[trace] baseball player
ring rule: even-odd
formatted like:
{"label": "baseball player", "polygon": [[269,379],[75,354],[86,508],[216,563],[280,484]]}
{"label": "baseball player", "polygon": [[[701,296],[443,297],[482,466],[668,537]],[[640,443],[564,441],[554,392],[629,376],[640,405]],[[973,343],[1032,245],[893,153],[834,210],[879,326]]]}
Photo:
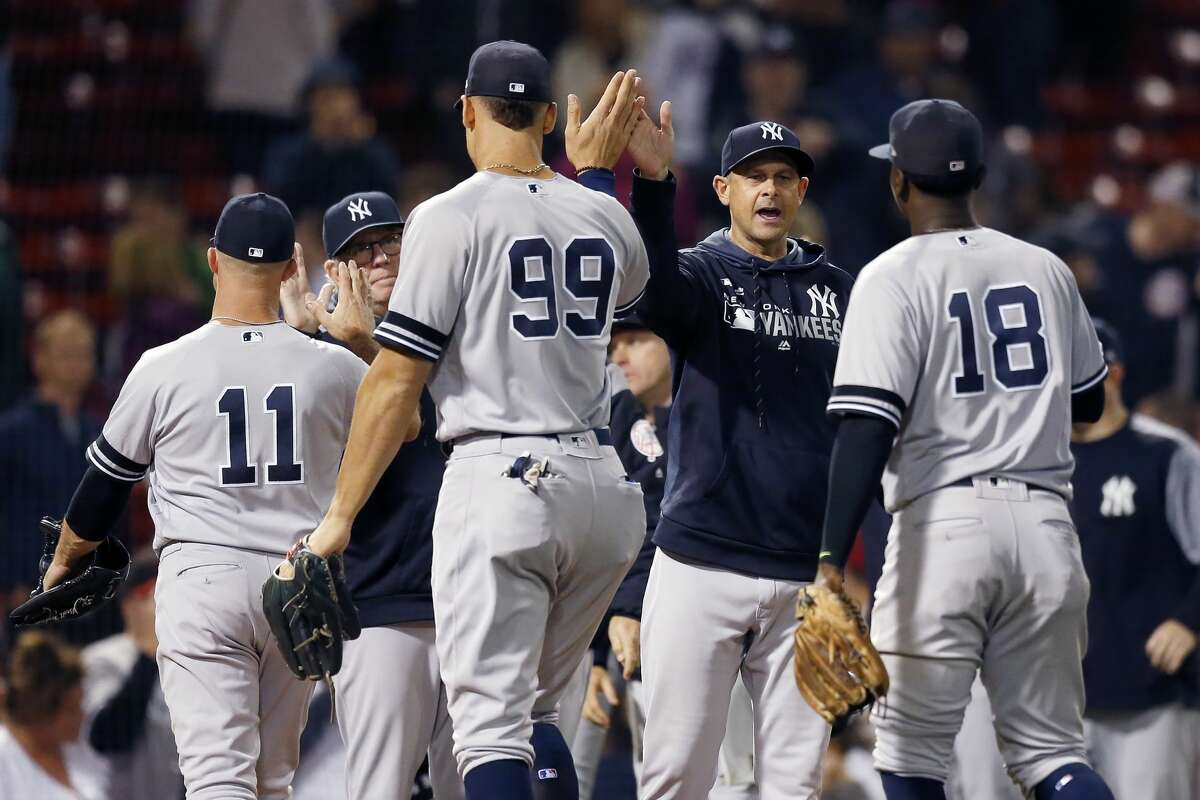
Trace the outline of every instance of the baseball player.
{"label": "baseball player", "polygon": [[1072,450],[1076,462],[1072,514],[1079,530],[1083,561],[1091,582],[1088,650],[1082,666],[1087,699],[1084,728],[1089,753],[1097,769],[1119,797],[1165,800],[1200,796],[1197,768],[1200,763],[1200,712],[1196,708],[1198,689],[1196,647],[1200,613],[1200,447],[1184,432],[1127,410],[1120,393],[1125,372],[1121,341],[1113,329],[1099,321],[1095,322],[1109,367],[1104,414],[1096,424],[1074,426]]}
{"label": "baseball player", "polygon": [[[540,797],[576,797],[577,790],[568,748],[554,725],[560,694],[579,665],[618,584],[635,557],[646,527],[640,487],[627,479],[607,430],[610,403],[605,358],[612,316],[630,310],[642,293],[649,267],[633,221],[619,203],[555,174],[541,160],[542,138],[553,129],[558,107],[551,101],[548,63],[537,49],[512,41],[483,44],[471,57],[461,109],[468,153],[478,171],[472,178],[416,207],[408,221],[397,284],[375,338],[383,346],[359,393],[350,441],[330,511],[310,539],[310,547],[322,556],[343,550],[350,540],[353,521],[400,444],[402,428],[427,381],[437,406],[439,439],[451,448],[435,517],[432,583],[438,657],[454,731],[455,753],[469,799],[533,798],[532,765]],[[613,118],[616,130],[628,131],[640,106],[635,72],[618,73],[585,127],[574,120],[568,135],[594,131],[598,118]],[[621,150],[627,134],[611,143]]]}
{"label": "baseball player", "polygon": [[800,587],[814,578],[823,508],[821,501],[834,429],[824,416],[852,277],[827,262],[821,246],[788,236],[806,192],[813,163],[790,130],[769,120],[734,129],[723,145],[721,173],[712,181],[719,200],[730,209],[730,227],[716,232],[694,248],[676,251],[672,218],[675,183],[669,172],[673,143],[669,103],[663,103],[660,129],[642,112],[629,148],[637,166],[631,205],[651,258],[651,279],[639,311],[676,355],[665,495],[653,542],[657,546],[646,590],[641,629],[641,659],[647,714],[641,798],[705,798],[714,783],[735,678],[740,674],[754,704],[755,780],[763,800],[817,797],[829,727],[796,691],[792,659],[795,604]]}
{"label": "baseball player", "polygon": [[921,100],[899,109],[890,120],[890,141],[870,153],[892,161],[890,188],[914,235],[865,266],[850,303],[828,412],[841,419],[833,451],[819,581],[839,592],[848,549],[883,476],[885,503],[894,516],[874,605],[872,638],[890,673],[891,689],[875,713],[875,763],[889,798],[943,798],[950,754],[978,670],[992,702],[997,734],[1011,776],[1035,799],[1112,798],[1108,788],[1089,766],[1084,746],[1082,657],[1085,649],[1088,585],[1067,503],[1070,493],[1069,423],[1098,420],[1103,407],[1105,366],[1093,327],[1068,267],[1047,251],[978,225],[971,209],[972,192],[983,179],[982,132],[974,115],[950,100]]}
{"label": "baseball player", "polygon": [[287,798],[297,762],[299,741],[313,684],[295,680],[270,637],[259,589],[288,548],[314,525],[331,496],[359,381],[367,368],[343,348],[312,340],[278,320],[280,284],[297,268],[293,219],[283,202],[262,193],[235,197],[223,208],[207,258],[217,292],[211,321],[198,330],[143,355],[127,379],[100,436],[87,450],[90,467],[73,496],[53,564],[44,577],[47,589],[75,573],[122,510],[133,484],[147,476],[160,570],[155,591],[158,664],[188,798]]}
{"label": "baseball player", "polygon": [[[433,516],[446,458],[435,438],[435,410],[428,392],[422,392],[420,405],[422,422],[419,437],[396,455],[355,521],[355,534],[345,554],[347,578],[363,628],[359,638],[345,643],[344,662],[337,678],[337,718],[346,749],[347,791],[352,800],[390,796],[409,785],[428,752],[431,785],[438,799],[451,800],[464,796],[452,753],[451,730],[434,642],[434,620],[430,581]],[[291,324],[313,334],[323,326],[331,339],[341,342],[369,363],[381,349],[372,336],[376,322],[385,316],[399,267],[404,221],[393,198],[383,192],[361,192],[347,196],[326,210],[322,229],[330,280],[315,299],[301,283],[293,286],[284,306]],[[345,314],[324,310],[335,287],[340,299],[365,295],[365,304],[339,303]],[[357,288],[357,267],[361,266],[365,283]],[[397,687],[396,674],[406,676]]]}

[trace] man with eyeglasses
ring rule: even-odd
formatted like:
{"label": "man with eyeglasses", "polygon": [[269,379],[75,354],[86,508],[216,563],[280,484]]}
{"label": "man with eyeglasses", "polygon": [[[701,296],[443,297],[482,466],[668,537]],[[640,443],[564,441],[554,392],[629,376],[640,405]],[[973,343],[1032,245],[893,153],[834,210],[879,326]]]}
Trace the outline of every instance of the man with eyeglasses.
{"label": "man with eyeglasses", "polygon": [[[427,390],[421,397],[422,428],[418,438],[399,450],[354,523],[352,543],[345,552],[347,577],[363,628],[360,638],[345,643],[344,662],[337,678],[339,728],[346,747],[347,792],[350,800],[397,796],[401,787],[410,787],[427,752],[431,785],[438,800],[462,800],[464,793],[452,752],[451,727],[435,649],[431,581],[433,518],[446,459],[435,437],[436,413]],[[404,221],[392,197],[379,191],[349,194],[327,210],[324,217],[325,271],[330,280],[315,297],[299,282],[285,287],[284,308],[288,323],[321,338],[339,341],[369,363],[380,350],[372,337],[377,320],[385,314],[398,271]],[[335,289],[338,296],[333,312],[326,310]]]}

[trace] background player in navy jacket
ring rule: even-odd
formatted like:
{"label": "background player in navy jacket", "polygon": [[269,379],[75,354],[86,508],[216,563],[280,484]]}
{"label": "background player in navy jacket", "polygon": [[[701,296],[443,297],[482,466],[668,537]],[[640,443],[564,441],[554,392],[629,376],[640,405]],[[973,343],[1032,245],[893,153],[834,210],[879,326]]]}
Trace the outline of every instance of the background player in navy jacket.
{"label": "background player in navy jacket", "polygon": [[775,122],[754,123],[731,131],[723,149],[721,172],[713,181],[719,200],[730,209],[731,227],[716,232],[694,248],[677,251],[672,221],[675,183],[668,170],[674,145],[669,103],[663,103],[661,129],[644,116],[629,146],[640,173],[634,179],[632,210],[650,255],[651,278],[639,311],[676,354],[665,498],[653,541],[658,547],[648,582],[641,641],[647,712],[645,759],[640,792],[642,798],[702,798],[713,784],[735,676],[740,672],[753,699],[758,781],[762,798],[815,798],[829,727],[800,699],[791,673],[795,594],[815,574],[833,430],[822,412],[828,398],[851,276],[826,262],[821,246],[787,237],[806,192],[813,163],[790,130]]}
{"label": "background player in navy jacket", "polygon": [[[355,521],[353,538],[345,553],[348,581],[364,628],[359,639],[346,643],[344,665],[338,677],[338,721],[346,747],[348,795],[353,800],[395,795],[402,787],[409,787],[428,750],[431,783],[439,799],[464,796],[453,758],[451,731],[435,648],[431,589],[432,525],[446,457],[435,438],[435,411],[428,390],[421,394],[421,435],[398,452]],[[305,286],[292,284],[285,304],[291,324],[313,332],[323,324],[327,338],[339,340],[369,362],[380,349],[372,338],[377,318],[383,318],[398,271],[404,222],[394,200],[382,191],[350,194],[325,212],[323,236],[328,258],[325,268],[331,280],[314,299]],[[338,305],[331,314],[325,307],[336,287]]]}
{"label": "background player in navy jacket", "polygon": [[1195,651],[1200,619],[1200,448],[1182,431],[1128,411],[1120,395],[1125,372],[1120,338],[1099,320],[1096,325],[1109,367],[1104,415],[1093,425],[1075,425],[1071,450],[1076,460],[1072,514],[1079,531],[1083,559],[1091,584],[1088,650],[1083,665],[1086,692],[1085,735],[1094,766],[1120,798],[1168,799],[1200,796],[1195,767],[1200,751],[1200,713],[1195,707],[1198,686]]}

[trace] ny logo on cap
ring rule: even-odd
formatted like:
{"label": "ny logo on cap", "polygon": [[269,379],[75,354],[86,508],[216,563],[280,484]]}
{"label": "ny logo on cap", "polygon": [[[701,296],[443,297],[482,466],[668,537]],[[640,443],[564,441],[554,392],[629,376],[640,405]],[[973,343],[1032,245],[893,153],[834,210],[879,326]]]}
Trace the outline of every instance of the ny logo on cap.
{"label": "ny logo on cap", "polygon": [[783,141],[782,127],[780,123],[766,122],[761,124],[762,136],[763,139],[770,139],[778,141]]}
{"label": "ny logo on cap", "polygon": [[352,223],[373,215],[364,197],[359,199],[348,204],[348,209]]}
{"label": "ny logo on cap", "polygon": [[509,91],[516,93],[525,93],[525,86],[523,83],[513,82],[509,84]]}
{"label": "ny logo on cap", "polygon": [[252,247],[248,249],[248,255],[251,257],[263,257],[264,251],[262,248]]}

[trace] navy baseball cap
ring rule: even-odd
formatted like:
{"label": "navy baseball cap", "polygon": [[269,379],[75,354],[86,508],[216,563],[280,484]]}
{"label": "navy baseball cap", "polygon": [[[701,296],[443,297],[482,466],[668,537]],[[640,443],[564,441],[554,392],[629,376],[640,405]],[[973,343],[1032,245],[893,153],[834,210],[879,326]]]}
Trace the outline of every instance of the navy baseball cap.
{"label": "navy baseball cap", "polygon": [[782,124],[768,121],[762,121],[748,124],[734,129],[729,134],[722,148],[721,165],[721,174],[726,176],[741,163],[757,155],[772,151],[778,151],[793,162],[801,176],[809,176],[814,168],[813,159],[801,148],[796,134]]}
{"label": "navy baseball cap", "polygon": [[384,192],[372,191],[350,194],[327,209],[324,216],[322,234],[327,257],[332,258],[348,244],[352,238],[362,231],[383,226],[402,226],[405,222],[394,199]]}
{"label": "navy baseball cap", "polygon": [[541,52],[530,45],[510,40],[501,40],[485,44],[475,50],[470,60],[463,95],[468,96],[486,96],[548,103],[552,102],[552,95],[549,64]]}
{"label": "navy baseball cap", "polygon": [[236,196],[228,201],[221,213],[211,241],[218,251],[238,260],[253,263],[275,263],[289,261],[294,255],[295,231],[293,218],[287,206],[278,198],[261,192]]}
{"label": "navy baseball cap", "polygon": [[635,312],[620,318],[614,318],[612,325],[612,332],[616,333],[620,331],[635,330],[649,330],[649,327],[640,315]]}
{"label": "navy baseball cap", "polygon": [[1124,362],[1124,353],[1123,344],[1119,335],[1112,326],[1102,319],[1093,317],[1092,321],[1100,342],[1105,362],[1109,364]]}
{"label": "navy baseball cap", "polygon": [[892,114],[889,125],[889,142],[869,149],[869,154],[877,158],[889,160],[917,185],[950,190],[974,187],[983,171],[983,138],[981,125],[974,115],[957,102],[941,99],[924,99],[907,104]]}

